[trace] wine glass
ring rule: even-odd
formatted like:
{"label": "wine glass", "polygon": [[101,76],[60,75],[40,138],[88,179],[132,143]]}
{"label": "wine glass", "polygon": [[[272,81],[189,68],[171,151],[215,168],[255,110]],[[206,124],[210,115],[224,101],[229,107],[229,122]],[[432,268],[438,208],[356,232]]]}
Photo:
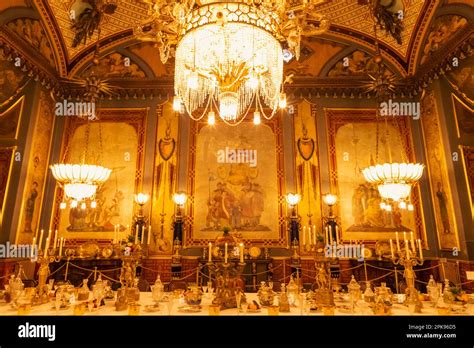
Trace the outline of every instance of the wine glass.
{"label": "wine glass", "polygon": [[242,311],[243,313],[247,313],[248,307],[250,305],[246,302],[242,302],[241,305]]}
{"label": "wine glass", "polygon": [[240,309],[242,297],[242,293],[239,291],[238,293],[237,291],[236,298],[237,310],[238,314],[240,313]]}
{"label": "wine glass", "polygon": [[167,304],[168,315],[171,316],[172,311],[174,303],[174,300],[171,295]]}
{"label": "wine glass", "polygon": [[57,294],[55,300],[55,304],[56,314],[58,314],[61,304],[61,295],[59,294]]}

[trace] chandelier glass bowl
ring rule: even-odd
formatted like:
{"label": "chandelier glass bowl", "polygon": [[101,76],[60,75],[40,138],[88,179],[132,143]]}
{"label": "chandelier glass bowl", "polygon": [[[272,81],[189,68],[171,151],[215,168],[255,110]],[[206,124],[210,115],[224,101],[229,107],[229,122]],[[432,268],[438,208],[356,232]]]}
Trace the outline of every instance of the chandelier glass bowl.
{"label": "chandelier glass bowl", "polygon": [[[267,118],[271,118],[278,109],[283,80],[283,54],[281,44],[277,38],[278,17],[270,13],[264,13],[256,8],[243,3],[219,2],[198,7],[187,16],[183,34],[176,47],[175,74],[175,94],[183,104],[186,111],[195,120],[199,120],[210,111],[215,110],[227,124],[239,124],[253,107]],[[267,114],[263,113],[266,108]]]}
{"label": "chandelier glass bowl", "polygon": [[110,169],[97,165],[79,164],[55,164],[50,166],[53,176],[63,187],[66,197],[78,201],[91,198],[95,195],[98,186],[102,185],[110,177],[111,171]]}
{"label": "chandelier glass bowl", "polygon": [[417,163],[385,163],[371,166],[364,169],[362,171],[364,177],[367,182],[378,185],[378,190],[382,198],[386,200],[391,200],[397,202],[407,200],[409,200],[411,192],[412,185],[420,179],[423,173],[424,165]]}

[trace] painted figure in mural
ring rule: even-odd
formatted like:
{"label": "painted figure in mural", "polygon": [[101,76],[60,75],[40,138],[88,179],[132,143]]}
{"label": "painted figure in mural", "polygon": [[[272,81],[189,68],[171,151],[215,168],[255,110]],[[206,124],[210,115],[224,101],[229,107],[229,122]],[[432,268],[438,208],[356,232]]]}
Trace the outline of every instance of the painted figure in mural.
{"label": "painted figure in mural", "polygon": [[437,183],[438,190],[436,193],[437,198],[443,227],[443,233],[448,234],[452,233],[451,232],[450,228],[448,211],[447,206],[447,196],[442,186],[441,182]]}
{"label": "painted figure in mural", "polygon": [[362,226],[364,223],[364,213],[366,205],[367,193],[366,189],[364,185],[359,185],[354,191],[352,198],[352,214],[354,218],[354,225],[358,226]]}
{"label": "painted figure in mural", "polygon": [[365,224],[371,226],[375,226],[379,227],[383,226],[383,216],[380,207],[381,200],[379,194],[375,188],[370,188],[368,192],[367,207],[365,214]]}
{"label": "painted figure in mural", "polygon": [[24,232],[31,232],[32,230],[32,222],[34,214],[35,207],[35,203],[38,196],[38,184],[35,180],[32,184],[32,187],[30,191],[30,195],[26,202],[25,226]]}

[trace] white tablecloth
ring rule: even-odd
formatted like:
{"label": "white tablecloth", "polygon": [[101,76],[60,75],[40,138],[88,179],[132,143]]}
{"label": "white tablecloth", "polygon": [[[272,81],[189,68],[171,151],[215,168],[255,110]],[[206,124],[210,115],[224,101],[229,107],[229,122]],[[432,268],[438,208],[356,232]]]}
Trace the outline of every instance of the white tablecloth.
{"label": "white tablecloth", "polygon": [[[66,309],[55,310],[53,301],[49,303],[32,307],[29,315],[36,316],[69,316],[74,315],[73,305]],[[373,311],[365,301],[359,301],[354,314],[349,309],[349,304],[344,301],[336,300],[336,306],[335,315],[373,315]],[[184,299],[175,299],[171,313],[172,316],[205,316],[210,314],[208,308],[211,303],[211,298],[205,295],[201,304],[201,311],[196,313],[182,312],[178,307],[185,306]],[[151,296],[151,292],[144,292],[140,294],[140,299],[139,303],[141,304],[140,315],[165,316],[169,316],[166,302],[160,303],[160,310],[156,312],[146,312],[146,306],[154,303]],[[128,310],[120,311],[115,311],[114,300],[105,300],[105,305],[97,309],[93,309],[90,313],[88,309],[84,315],[85,316],[97,315],[102,316],[113,316],[128,315]],[[437,315],[437,310],[428,302],[423,302],[422,312],[417,314],[410,313],[407,307],[401,304],[393,304],[392,309],[392,315]],[[268,315],[268,308],[261,308],[259,312],[251,313],[239,313],[235,307],[234,309],[220,310],[220,316],[255,316]],[[295,316],[299,315],[314,316],[323,316],[323,312],[302,311],[301,307],[291,307],[290,312],[286,313],[280,312],[279,316]],[[17,310],[10,304],[0,303],[0,315],[5,316],[18,314]],[[459,315],[474,315],[474,304],[467,304],[464,312],[457,312],[452,314]],[[247,301],[257,300],[257,293],[246,293]]]}

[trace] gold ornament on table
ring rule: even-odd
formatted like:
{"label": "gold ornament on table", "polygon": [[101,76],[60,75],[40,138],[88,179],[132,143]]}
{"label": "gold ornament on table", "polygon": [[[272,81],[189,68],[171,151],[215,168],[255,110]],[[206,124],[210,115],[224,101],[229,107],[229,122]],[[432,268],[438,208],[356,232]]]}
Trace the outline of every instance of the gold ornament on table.
{"label": "gold ornament on table", "polygon": [[[315,0],[296,4],[287,0],[265,1],[204,1],[196,2],[192,0],[176,2],[141,0],[149,5],[148,18],[134,29],[134,33],[139,40],[154,42],[159,49],[161,62],[165,63],[175,55],[175,96],[173,106],[176,111],[181,111],[182,105],[193,120],[200,120],[207,114],[209,123],[214,125],[216,112],[226,124],[236,125],[243,121],[251,108],[255,108],[254,123],[259,124],[261,115],[268,119],[272,118],[278,109],[286,107],[286,97],[283,91],[283,69],[284,55],[287,62],[294,56],[299,59],[302,36],[310,36],[322,34],[329,28],[329,21],[316,11],[315,5],[323,1]],[[283,51],[282,42],[286,43],[288,48]],[[265,109],[270,110],[268,116]]]}
{"label": "gold ornament on table", "polygon": [[389,240],[391,253],[391,258],[394,265],[401,265],[404,267],[404,271],[403,275],[407,286],[405,293],[406,297],[405,304],[409,305],[415,305],[415,312],[421,312],[422,303],[419,299],[419,293],[415,286],[415,281],[416,275],[413,269],[414,266],[422,265],[424,261],[421,240],[417,239],[415,242],[413,232],[410,232],[410,240],[408,240],[405,231],[403,234],[403,241],[400,241],[398,232],[396,232],[396,250],[391,239]]}
{"label": "gold ornament on table", "polygon": [[212,304],[219,305],[221,309],[237,308],[237,295],[243,292],[243,287],[244,283],[240,276],[245,265],[243,254],[244,246],[240,239],[230,234],[230,228],[225,227],[223,236],[218,237],[215,242],[215,248],[217,248],[217,252],[213,252],[213,248],[212,243],[209,243],[209,257],[207,265],[210,275],[214,274],[216,281],[216,292]]}

